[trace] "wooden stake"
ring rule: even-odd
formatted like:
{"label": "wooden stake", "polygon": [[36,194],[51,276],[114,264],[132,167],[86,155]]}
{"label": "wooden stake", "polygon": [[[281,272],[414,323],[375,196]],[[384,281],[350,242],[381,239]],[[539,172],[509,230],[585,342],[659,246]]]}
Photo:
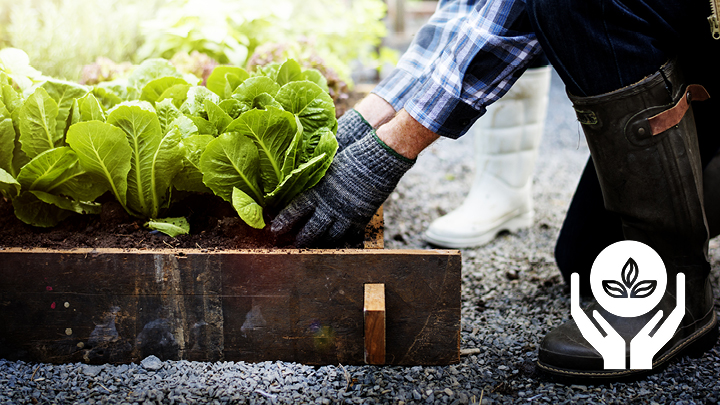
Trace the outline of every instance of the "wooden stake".
{"label": "wooden stake", "polygon": [[364,316],[365,334],[364,338],[365,352],[365,362],[368,364],[378,365],[385,364],[386,344],[386,331],[385,324],[386,320],[385,313],[385,295],[384,284],[365,284],[364,305]]}

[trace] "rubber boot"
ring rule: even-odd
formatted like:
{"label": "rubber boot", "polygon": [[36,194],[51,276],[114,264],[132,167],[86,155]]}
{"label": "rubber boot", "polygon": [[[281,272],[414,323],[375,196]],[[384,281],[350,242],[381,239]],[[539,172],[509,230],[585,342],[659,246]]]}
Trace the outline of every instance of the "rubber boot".
{"label": "rubber boot", "polygon": [[433,245],[450,248],[459,248],[484,245],[494,239],[500,231],[514,232],[521,228],[529,227],[533,224],[532,176],[546,117],[551,71],[549,66],[527,70],[501,99],[488,107],[486,113],[471,129],[475,140],[476,171],[472,186],[464,202],[455,210],[435,220],[425,233],[425,239]]}
{"label": "rubber boot", "polygon": [[614,316],[594,303],[584,311],[592,319],[592,312],[597,310],[626,342],[626,363],[629,367],[629,343],[658,311],[662,309],[665,320],[675,307],[676,277],[679,271],[685,274],[685,314],[677,330],[668,343],[655,354],[651,370],[605,370],[602,356],[585,339],[573,320],[553,329],[541,343],[538,355],[539,368],[548,373],[574,380],[631,379],[659,370],[672,359],[685,353],[699,355],[715,345],[718,332],[709,275],[710,266],[707,259],[708,232],[703,205],[703,180],[692,108],[678,109],[672,107],[687,105],[686,100],[703,98],[708,95],[702,87],[687,86],[675,62],[668,62],[655,74],[634,85],[604,95],[582,98],[570,96],[586,136],[601,187],[606,208],[620,215],[625,239],[642,242],[654,249],[663,260],[667,273],[667,288],[658,305],[646,314],[631,318]]}

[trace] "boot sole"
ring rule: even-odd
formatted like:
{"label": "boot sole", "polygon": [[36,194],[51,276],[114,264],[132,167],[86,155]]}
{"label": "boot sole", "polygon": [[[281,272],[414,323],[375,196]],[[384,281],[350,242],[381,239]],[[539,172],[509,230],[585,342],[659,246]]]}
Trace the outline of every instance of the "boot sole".
{"label": "boot sole", "polygon": [[459,248],[476,247],[484,245],[494,240],[499,233],[506,231],[513,233],[521,229],[532,227],[534,220],[534,212],[528,212],[512,218],[500,224],[481,234],[459,238],[445,237],[429,230],[425,232],[424,239],[429,243],[436,246],[447,248]]}
{"label": "boot sole", "polygon": [[697,331],[687,339],[653,362],[653,368],[649,370],[626,370],[590,371],[582,371],[563,369],[537,362],[538,370],[548,378],[556,382],[571,383],[586,382],[591,383],[628,382],[638,380],[663,370],[669,365],[672,359],[687,356],[694,358],[702,357],[704,353],[714,348],[720,335],[716,314],[713,310],[712,320],[708,325]]}

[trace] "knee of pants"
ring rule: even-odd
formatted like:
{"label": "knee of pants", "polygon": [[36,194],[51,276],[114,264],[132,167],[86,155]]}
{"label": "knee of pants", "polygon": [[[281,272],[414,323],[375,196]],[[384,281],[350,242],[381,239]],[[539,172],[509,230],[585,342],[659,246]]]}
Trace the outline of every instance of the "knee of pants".
{"label": "knee of pants", "polygon": [[[536,30],[543,30],[551,27],[555,30],[570,26],[569,21],[574,21],[580,17],[576,14],[577,4],[577,0],[526,0],[526,9],[530,19],[533,23]],[[584,0],[582,2],[591,2],[595,0]]]}

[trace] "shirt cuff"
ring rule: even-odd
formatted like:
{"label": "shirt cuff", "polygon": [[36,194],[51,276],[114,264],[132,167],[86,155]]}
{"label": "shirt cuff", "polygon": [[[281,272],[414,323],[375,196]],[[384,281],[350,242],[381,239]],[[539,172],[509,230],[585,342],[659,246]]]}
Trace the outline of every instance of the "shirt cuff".
{"label": "shirt cuff", "polygon": [[430,78],[415,94],[415,96],[409,99],[404,106],[406,111],[423,126],[441,136],[456,139],[465,134],[479,117],[487,111],[482,107],[478,110],[448,92],[440,85]]}
{"label": "shirt cuff", "polygon": [[407,101],[415,92],[415,88],[419,87],[419,83],[418,79],[405,70],[396,67],[392,72],[375,87],[372,92],[391,104],[395,111],[401,110]]}

